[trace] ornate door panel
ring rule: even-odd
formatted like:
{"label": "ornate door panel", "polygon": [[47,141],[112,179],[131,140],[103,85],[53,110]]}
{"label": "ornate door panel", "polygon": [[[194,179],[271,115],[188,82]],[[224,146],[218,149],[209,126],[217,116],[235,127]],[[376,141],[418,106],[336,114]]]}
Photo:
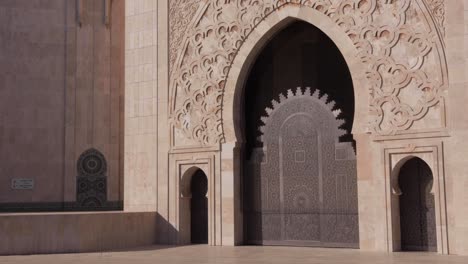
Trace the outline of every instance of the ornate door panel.
{"label": "ornate door panel", "polygon": [[415,158],[410,160],[401,168],[399,178],[399,184],[402,191],[400,198],[400,214],[401,244],[402,250],[411,251],[437,251],[437,245],[435,217],[435,209],[434,196],[431,192],[433,181],[432,173],[429,167],[421,159]]}
{"label": "ornate door panel", "polygon": [[281,204],[282,226],[283,233],[282,238],[287,241],[304,241],[315,242],[320,240],[320,215],[319,180],[318,159],[318,136],[311,119],[304,115],[297,115],[292,117],[285,123],[281,131],[280,142],[280,195],[283,199]]}
{"label": "ornate door panel", "polygon": [[265,125],[260,128],[263,147],[254,150],[246,167],[244,180],[244,213],[246,242],[256,244],[285,245],[299,245],[341,247],[358,247],[358,231],[356,166],[354,150],[351,143],[340,143],[338,138],[346,133],[339,128],[344,122],[336,118],[340,112],[333,108],[334,102],[327,102],[327,97],[320,97],[317,90],[312,96],[309,90],[303,91],[298,89],[295,94],[290,91],[287,97],[280,95],[280,102],[273,101],[274,109],[267,109],[268,115],[261,119]]}

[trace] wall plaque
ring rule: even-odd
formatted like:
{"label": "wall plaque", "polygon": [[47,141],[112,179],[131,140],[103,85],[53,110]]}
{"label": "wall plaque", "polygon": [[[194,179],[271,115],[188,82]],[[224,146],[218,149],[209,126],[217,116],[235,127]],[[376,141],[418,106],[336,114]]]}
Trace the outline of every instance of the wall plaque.
{"label": "wall plaque", "polygon": [[11,182],[11,188],[17,190],[30,190],[34,188],[34,179],[17,178],[13,178]]}

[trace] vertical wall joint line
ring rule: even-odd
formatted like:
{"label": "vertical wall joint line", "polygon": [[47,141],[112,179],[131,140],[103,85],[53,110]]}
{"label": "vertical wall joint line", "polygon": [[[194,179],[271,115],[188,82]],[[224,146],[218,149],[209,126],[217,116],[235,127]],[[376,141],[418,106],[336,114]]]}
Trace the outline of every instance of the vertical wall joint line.
{"label": "vertical wall joint line", "polygon": [[103,21],[104,25],[109,26],[110,24],[110,14],[111,4],[111,0],[103,0],[103,6],[104,4],[103,13]]}
{"label": "vertical wall joint line", "polygon": [[80,26],[81,28],[82,24],[82,17],[83,13],[82,6],[82,0],[76,0],[76,21],[79,27]]}

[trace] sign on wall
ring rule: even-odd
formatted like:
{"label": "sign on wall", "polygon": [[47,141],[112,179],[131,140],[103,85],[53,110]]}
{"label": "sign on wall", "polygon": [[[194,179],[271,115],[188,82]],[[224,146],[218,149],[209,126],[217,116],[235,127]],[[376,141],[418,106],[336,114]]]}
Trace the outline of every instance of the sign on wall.
{"label": "sign on wall", "polygon": [[34,188],[34,179],[17,178],[13,178],[11,182],[11,188],[15,190],[30,190]]}

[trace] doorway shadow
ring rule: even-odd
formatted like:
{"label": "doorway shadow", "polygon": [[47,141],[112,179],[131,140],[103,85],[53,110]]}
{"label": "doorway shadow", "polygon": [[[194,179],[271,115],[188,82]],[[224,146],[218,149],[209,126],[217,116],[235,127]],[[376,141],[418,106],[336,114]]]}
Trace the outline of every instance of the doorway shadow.
{"label": "doorway shadow", "polygon": [[402,194],[400,197],[400,217],[401,239],[401,247],[402,251],[424,251],[433,252],[437,251],[436,225],[435,220],[435,200],[434,196],[431,192],[433,185],[433,176],[430,167],[422,160],[418,158],[413,158],[408,161],[401,167],[398,181]]}

